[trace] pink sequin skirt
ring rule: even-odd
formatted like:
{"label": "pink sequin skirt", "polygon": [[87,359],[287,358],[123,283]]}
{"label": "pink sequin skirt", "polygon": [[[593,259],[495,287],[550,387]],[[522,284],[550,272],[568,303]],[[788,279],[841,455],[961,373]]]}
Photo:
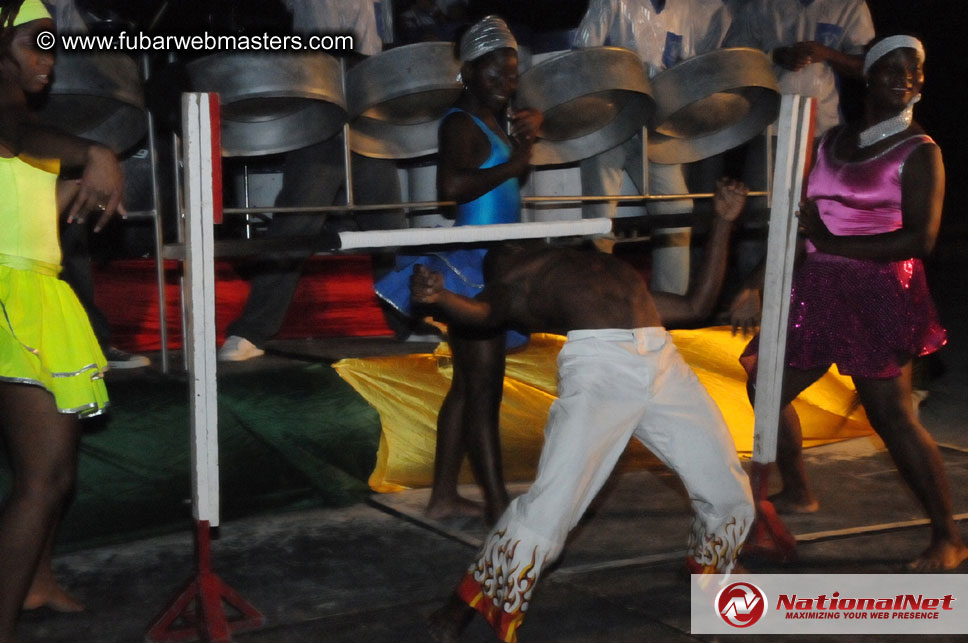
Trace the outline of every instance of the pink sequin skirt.
{"label": "pink sequin skirt", "polygon": [[[805,370],[837,364],[840,374],[868,378],[890,378],[900,375],[900,365],[911,357],[933,353],[947,342],[946,331],[941,325],[927,285],[923,263],[918,259],[889,262],[858,260],[816,252],[810,253],[793,275],[786,355],[787,366]],[[757,336],[746,348],[741,359],[749,374],[754,372],[758,340]]]}

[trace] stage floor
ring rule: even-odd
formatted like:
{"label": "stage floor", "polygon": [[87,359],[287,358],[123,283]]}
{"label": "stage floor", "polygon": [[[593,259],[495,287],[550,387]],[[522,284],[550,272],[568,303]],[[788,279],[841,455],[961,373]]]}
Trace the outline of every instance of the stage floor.
{"label": "stage floor", "polygon": [[[467,564],[484,532],[480,523],[427,521],[422,514],[426,489],[374,496],[365,490],[366,462],[357,462],[360,478],[349,484],[323,508],[311,480],[286,503],[270,506],[268,493],[244,508],[229,502],[238,515],[226,518],[213,545],[214,571],[268,618],[264,629],[235,635],[234,640],[258,642],[339,641],[393,642],[428,641],[423,620],[445,597]],[[660,473],[633,472],[615,476],[575,533],[560,564],[542,585],[521,635],[521,641],[580,642],[714,640],[689,634],[688,580],[681,568],[689,514],[675,480]],[[827,573],[896,573],[926,545],[930,533],[883,450],[872,439],[864,438],[808,450],[808,466],[823,506],[818,514],[786,518],[785,523],[799,539],[799,561],[783,566],[755,560],[749,566],[756,572]],[[191,527],[183,508],[179,524],[165,523],[159,529],[169,533],[101,546],[88,546],[57,556],[55,569],[67,586],[87,603],[88,611],[77,616],[41,611],[25,614],[22,625],[24,642],[116,642],[142,640],[151,622],[180,589],[193,570]],[[328,364],[336,358],[427,351],[433,346],[378,338],[273,342],[266,358],[245,363],[220,365],[220,389],[232,398],[230,416],[249,415],[279,400],[304,397],[305,388],[329,381]],[[957,512],[968,513],[968,438],[962,429],[967,410],[964,368],[952,363],[934,384],[921,418],[941,443]],[[143,371],[111,374],[115,390],[184,391],[178,377]],[[262,442],[263,453],[241,468],[242,473],[260,479],[273,460]],[[254,381],[265,385],[273,397],[253,399],[230,392],[242,384],[247,392]],[[491,641],[491,633],[478,618],[462,641]],[[122,524],[128,517],[103,513],[96,517],[108,526]],[[301,384],[279,377],[284,372],[301,372],[308,383]],[[527,484],[514,484],[513,493],[523,492]],[[962,637],[938,637],[929,640],[954,641]],[[961,521],[962,531],[968,539],[968,523]],[[240,417],[243,427],[255,421]]]}
{"label": "stage floor", "polygon": [[[236,641],[289,643],[305,641],[394,643],[428,641],[423,619],[441,604],[472,556],[481,532],[474,524],[453,525],[422,520],[421,511],[427,492],[418,490],[377,497],[344,508],[306,510],[245,518],[225,523],[214,546],[214,571],[268,618],[263,630],[235,634]],[[681,496],[661,478],[642,471],[617,476],[575,533],[560,564],[542,583],[520,640],[563,643],[715,640],[689,634],[689,585],[681,564],[688,518]],[[871,533],[826,533],[840,529],[918,517],[881,454],[855,447],[811,455],[811,471],[823,480],[821,513],[786,521],[795,534],[809,537],[798,546],[799,561],[781,567],[763,560],[749,564],[753,571],[764,573],[895,573],[928,542],[927,527],[881,528]],[[25,642],[116,642],[141,640],[149,625],[179,590],[192,570],[192,541],[187,527],[182,533],[82,551],[57,558],[57,573],[89,605],[86,614],[70,615],[39,612],[26,614],[22,626]],[[959,511],[968,511],[966,455],[945,452]],[[462,641],[483,642],[494,639],[478,618]],[[964,637],[936,636],[927,640],[954,642]],[[863,515],[852,515],[858,504],[864,507]],[[868,485],[859,494],[854,484]]]}
{"label": "stage floor", "polygon": [[[422,515],[425,489],[375,497],[364,484],[373,460],[375,412],[345,393],[329,365],[334,359],[430,351],[434,345],[398,342],[389,338],[272,341],[265,359],[219,366],[221,420],[239,461],[223,464],[224,519],[213,545],[213,570],[267,617],[263,629],[233,636],[238,641],[291,643],[304,641],[392,643],[429,641],[424,618],[444,601],[470,560],[483,533],[480,524],[426,521]],[[688,526],[687,508],[674,480],[660,474],[633,472],[614,476],[572,538],[561,562],[539,587],[520,641],[559,643],[721,640],[689,633],[689,584],[681,560]],[[119,643],[139,640],[193,572],[192,530],[185,498],[188,471],[155,464],[147,473],[163,475],[148,484],[158,495],[142,499],[134,488],[94,514],[77,502],[68,516],[55,568],[64,583],[88,605],[85,614],[57,614],[44,610],[24,614],[21,631],[26,643]],[[928,544],[929,530],[882,448],[868,437],[809,450],[806,463],[822,505],[817,514],[784,518],[799,540],[797,561],[783,566],[761,560],[748,562],[751,571],[765,573],[897,573]],[[951,341],[938,358],[943,369],[921,411],[922,421],[942,447],[956,514],[968,513],[968,310],[968,284],[950,278],[932,282]],[[185,407],[186,379],[149,370],[111,373],[108,380],[121,412],[122,400],[170,400]],[[188,440],[186,416],[148,416],[155,408],[134,401],[127,417],[150,417],[140,430],[132,430],[128,451],[148,451],[148,462],[158,462],[167,451],[152,452],[159,433],[173,432],[182,453]],[[325,411],[344,420],[343,431],[325,434],[307,431],[307,420]],[[269,434],[252,428],[276,422],[281,407],[292,408],[293,428]],[[476,618],[462,642],[493,641],[490,631]],[[893,637],[799,637],[784,640],[897,640]],[[328,460],[332,442],[352,456]],[[279,464],[282,453],[295,454],[297,466]],[[963,635],[923,637],[935,641],[961,641]],[[105,449],[91,449],[89,458],[109,460]],[[85,439],[89,447],[98,446],[96,433]],[[957,523],[968,540],[968,520]],[[106,476],[145,474],[115,470]]]}

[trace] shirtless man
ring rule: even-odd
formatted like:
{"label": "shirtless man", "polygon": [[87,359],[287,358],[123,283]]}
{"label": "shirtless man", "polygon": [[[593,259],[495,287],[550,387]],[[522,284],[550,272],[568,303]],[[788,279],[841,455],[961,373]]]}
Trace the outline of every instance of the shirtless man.
{"label": "shirtless man", "polygon": [[637,271],[611,255],[531,243],[509,243],[489,253],[485,266],[487,285],[474,300],[444,290],[441,276],[422,267],[415,270],[411,285],[413,301],[434,306],[443,318],[469,326],[566,333],[568,339],[559,356],[559,396],[550,410],[536,481],[525,495],[513,500],[486,539],[483,547],[448,603],[431,617],[431,632],[438,641],[454,641],[475,609],[488,620],[500,640],[513,642],[542,570],[559,556],[566,538],[610,474],[631,436],[639,439],[680,477],[688,492],[695,513],[687,563],[694,572],[729,572],[755,515],[748,480],[739,463],[733,441],[717,407],[679,354],[662,325],[703,319],[710,312],[721,287],[731,227],[745,204],[746,186],[721,179],[714,200],[715,213],[704,263],[695,289],[685,296],[651,292]]}

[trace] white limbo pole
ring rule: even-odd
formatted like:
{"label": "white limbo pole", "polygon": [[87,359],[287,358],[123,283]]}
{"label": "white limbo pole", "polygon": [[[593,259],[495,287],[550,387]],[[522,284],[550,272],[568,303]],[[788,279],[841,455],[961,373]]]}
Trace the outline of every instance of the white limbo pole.
{"label": "white limbo pole", "polygon": [[221,208],[221,177],[216,181],[215,165],[220,165],[220,151],[213,143],[213,131],[218,133],[218,98],[216,94],[185,93],[182,100],[186,234],[185,293],[187,324],[184,336],[188,360],[191,407],[191,452],[193,516],[197,521],[207,521],[212,528],[219,525],[219,477],[218,448],[214,271],[214,238],[213,225],[217,205]]}
{"label": "white limbo pole", "polygon": [[756,521],[743,550],[784,562],[796,559],[796,540],[776,514],[775,508],[768,500],[768,465],[776,459],[777,437],[781,407],[789,304],[798,228],[796,213],[799,206],[808,154],[812,144],[811,128],[813,105],[812,99],[794,95],[784,95],[781,100],[776,157],[772,184],[773,188],[764,280],[763,302],[757,362],[753,453],[750,477],[756,512]]}
{"label": "white limbo pole", "polygon": [[796,249],[798,226],[796,215],[801,198],[804,175],[808,154],[812,145],[811,122],[813,103],[810,98],[796,95],[784,95],[781,100],[776,159],[773,182],[774,188],[768,238],[756,381],[753,459],[755,463],[765,464],[775,461],[776,455],[778,423],[780,415],[790,294]]}
{"label": "white limbo pole", "polygon": [[[195,521],[195,572],[178,595],[151,626],[145,638],[152,643],[201,639],[215,643],[226,643],[232,640],[232,632],[258,628],[266,622],[263,615],[223,581],[211,570],[211,528],[219,525],[219,489],[214,264],[214,224],[222,221],[222,184],[219,103],[217,94],[187,93],[182,96],[185,219],[186,237],[183,298],[186,312],[184,339],[189,375],[191,423],[192,504]],[[238,617],[230,621],[226,616],[225,603]]]}

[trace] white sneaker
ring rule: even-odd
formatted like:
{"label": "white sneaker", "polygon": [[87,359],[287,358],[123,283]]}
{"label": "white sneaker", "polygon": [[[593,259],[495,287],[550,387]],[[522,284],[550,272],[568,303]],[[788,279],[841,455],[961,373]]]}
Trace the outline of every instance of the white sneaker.
{"label": "white sneaker", "polygon": [[149,358],[143,355],[131,354],[110,345],[104,352],[107,362],[107,370],[119,370],[143,368],[149,366],[151,362]]}
{"label": "white sneaker", "polygon": [[224,362],[235,362],[244,361],[264,355],[265,351],[257,347],[248,340],[242,337],[233,335],[228,337],[223,345],[217,352],[217,360]]}

